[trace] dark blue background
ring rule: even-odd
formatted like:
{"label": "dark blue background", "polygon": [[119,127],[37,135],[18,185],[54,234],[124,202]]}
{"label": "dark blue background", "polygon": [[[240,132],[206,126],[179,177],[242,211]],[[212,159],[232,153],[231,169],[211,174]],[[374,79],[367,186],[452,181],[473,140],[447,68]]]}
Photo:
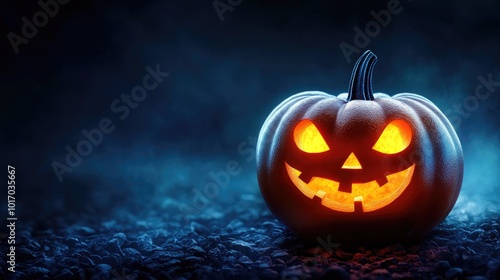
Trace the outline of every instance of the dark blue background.
{"label": "dark blue background", "polygon": [[[15,54],[7,38],[9,32],[20,33],[23,15],[29,18],[41,8],[34,2],[7,1],[1,11],[2,51],[0,80],[2,139],[2,161],[17,168],[18,213],[27,221],[42,221],[86,213],[106,217],[121,209],[138,213],[146,209],[156,209],[167,219],[180,217],[179,205],[193,206],[194,189],[203,190],[203,186],[212,180],[208,173],[224,170],[228,161],[236,160],[243,169],[206,207],[219,207],[249,197],[260,197],[252,154],[239,152],[237,147],[252,148],[247,137],[256,137],[263,122],[272,109],[288,96],[304,90],[321,90],[334,95],[346,91],[354,61],[348,64],[339,47],[340,42],[353,43],[356,26],[362,29],[373,19],[369,11],[386,9],[387,1],[351,1],[342,4],[331,1],[244,1],[220,20],[211,1],[73,1],[61,7],[59,13]],[[492,74],[495,81],[500,81],[500,3],[496,1],[402,1],[403,11],[395,16],[363,50],[370,49],[380,57],[374,73],[374,90],[392,95],[401,92],[415,92],[431,100],[443,111],[453,110],[453,104],[463,104],[479,84],[477,77]],[[500,86],[487,100],[479,102],[476,110],[454,123],[464,149],[465,172],[462,196],[471,196],[480,203],[482,197],[497,195],[499,166],[499,122]],[[74,147],[83,139],[82,130],[97,128],[100,119],[108,117],[116,127],[73,172],[64,174],[60,183],[50,165],[55,161],[64,163],[66,145]],[[171,75],[122,121],[110,108],[111,102],[141,83],[148,65],[154,68],[156,64]]]}

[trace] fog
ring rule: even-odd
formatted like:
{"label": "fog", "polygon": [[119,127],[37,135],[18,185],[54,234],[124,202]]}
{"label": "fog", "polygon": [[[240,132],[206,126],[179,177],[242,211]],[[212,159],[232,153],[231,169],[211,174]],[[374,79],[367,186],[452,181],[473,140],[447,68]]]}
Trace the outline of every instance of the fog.
{"label": "fog", "polygon": [[[354,62],[348,63],[339,45],[342,41],[355,46],[355,26],[363,30],[368,22],[375,20],[369,11],[387,9],[387,1],[375,1],[367,6],[358,0],[341,6],[325,1],[277,1],[270,4],[265,1],[246,1],[226,12],[222,22],[210,1],[144,1],[139,6],[131,1],[112,1],[106,4],[91,0],[88,4],[69,3],[27,44],[20,46],[18,55],[7,45],[0,87],[2,94],[2,125],[6,128],[1,140],[5,164],[17,166],[20,214],[36,220],[60,213],[89,213],[103,215],[125,208],[138,212],[151,208],[163,210],[169,215],[180,216],[179,206],[192,206],[196,190],[203,192],[205,185],[215,179],[209,175],[226,169],[228,162],[235,161],[241,170],[209,202],[205,208],[220,207],[248,196],[260,196],[255,173],[256,169],[249,137],[256,137],[267,115],[283,100],[292,94],[307,90],[320,90],[334,95],[346,91]],[[498,32],[500,20],[494,11],[498,11],[500,4],[494,1],[459,2],[401,1],[402,12],[391,15],[391,19],[361,50],[371,49],[378,57],[373,79],[375,91],[393,95],[400,92],[413,92],[430,99],[450,118],[460,138],[464,152],[465,170],[462,195],[477,198],[498,195],[499,151],[499,85],[483,92],[484,100],[477,98],[475,91],[482,78],[500,82],[500,60]],[[85,137],[82,131],[96,129],[105,117],[115,126],[112,132],[103,134],[102,141],[69,172],[63,173],[61,183],[53,169],[54,161],[66,165],[67,145],[74,149]],[[122,119],[112,108],[113,102],[143,83],[147,65],[153,69],[157,67],[170,74]],[[36,7],[17,7],[5,21],[8,32],[20,32],[22,23],[19,19],[36,11]]]}

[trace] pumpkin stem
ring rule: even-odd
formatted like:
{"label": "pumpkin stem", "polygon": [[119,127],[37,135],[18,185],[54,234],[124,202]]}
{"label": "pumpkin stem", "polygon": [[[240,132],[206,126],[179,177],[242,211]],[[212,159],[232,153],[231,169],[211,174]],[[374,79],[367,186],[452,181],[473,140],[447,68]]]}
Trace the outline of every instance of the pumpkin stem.
{"label": "pumpkin stem", "polygon": [[378,60],[376,55],[369,50],[363,53],[354,66],[350,81],[347,101],[356,100],[374,100],[373,92],[372,87],[372,80],[373,70],[374,66]]}

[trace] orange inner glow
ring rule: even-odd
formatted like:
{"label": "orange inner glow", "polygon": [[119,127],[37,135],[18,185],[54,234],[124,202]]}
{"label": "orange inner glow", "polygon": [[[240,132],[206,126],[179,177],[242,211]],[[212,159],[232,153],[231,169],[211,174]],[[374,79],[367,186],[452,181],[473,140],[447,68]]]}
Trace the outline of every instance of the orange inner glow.
{"label": "orange inner glow", "polygon": [[329,150],[328,146],[321,134],[313,123],[309,119],[304,119],[295,127],[294,132],[294,139],[296,144],[299,149],[305,152],[310,153],[317,153],[324,152]]}
{"label": "orange inner glow", "polygon": [[410,143],[412,138],[412,134],[411,129],[407,123],[400,120],[396,120],[389,123],[386,127],[377,141],[373,147],[373,149],[383,153],[390,154],[394,154],[400,152],[406,148]]}
{"label": "orange inner glow", "polygon": [[[406,169],[386,176],[389,181],[380,187],[376,180],[365,183],[352,184],[352,189],[351,193],[338,191],[339,186],[339,182],[319,177],[313,177],[309,183],[305,183],[299,177],[302,172],[292,167],[285,162],[287,172],[291,180],[300,191],[306,196],[311,199],[316,197],[320,199],[321,204],[333,210],[344,212],[352,212],[357,211],[370,212],[379,209],[388,205],[401,195],[411,182],[415,166],[414,164]],[[389,123],[384,130],[373,147],[373,149],[386,154],[394,154],[402,151],[409,146],[412,138],[412,134],[410,126],[405,122],[401,120],[396,120]],[[310,120],[304,119],[294,128],[294,139],[297,146],[300,150],[309,153],[318,153],[328,151],[329,147],[315,125]],[[351,153],[342,166],[343,169],[361,169],[363,168],[354,153]],[[355,204],[362,206],[355,208]]]}
{"label": "orange inner glow", "polygon": [[345,169],[362,169],[362,167],[358,160],[354,154],[355,153],[351,153],[348,157],[344,164],[343,164],[342,168]]}
{"label": "orange inner glow", "polygon": [[354,212],[354,202],[358,201],[362,202],[362,212],[371,212],[386,206],[391,203],[402,194],[409,184],[413,175],[415,164],[404,170],[387,176],[388,183],[380,187],[376,181],[371,181],[367,183],[357,184],[352,184],[352,193],[338,192],[339,183],[335,181],[318,177],[313,177],[311,181],[307,184],[302,181],[299,177],[300,171],[285,163],[288,174],[291,180],[304,195],[312,199],[316,196],[321,199],[321,204],[333,210],[344,212]]}

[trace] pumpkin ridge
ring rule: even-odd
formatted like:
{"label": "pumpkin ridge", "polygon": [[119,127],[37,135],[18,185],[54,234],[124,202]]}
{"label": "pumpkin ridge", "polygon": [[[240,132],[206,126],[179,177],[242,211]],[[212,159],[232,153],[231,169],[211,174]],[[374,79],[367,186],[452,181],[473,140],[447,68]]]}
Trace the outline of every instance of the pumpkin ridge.
{"label": "pumpkin ridge", "polygon": [[[438,154],[434,157],[443,158],[449,158],[453,154],[457,154],[462,155],[462,150],[461,145],[456,134],[453,129],[450,130],[443,121],[441,117],[428,106],[418,100],[411,98],[405,98],[407,102],[413,103],[411,104],[405,103],[409,105],[415,110],[416,106],[428,116],[435,120],[428,125],[422,122],[427,130],[432,131],[439,131],[439,134],[442,138],[440,142],[443,142],[453,144],[449,151],[445,155],[441,149],[432,149],[438,151]],[[455,201],[458,196],[461,189],[461,181],[459,187],[454,189],[452,197]],[[455,203],[451,203],[447,209],[448,213],[451,211]],[[434,172],[439,173],[444,170],[433,170]],[[451,167],[447,166],[443,166],[444,169],[450,169]],[[446,129],[439,129],[438,126],[440,125]],[[430,125],[434,125],[434,127],[430,127]],[[453,159],[449,159],[449,160],[453,162]],[[463,167],[462,169],[462,175],[463,173]],[[430,208],[429,211],[433,211]],[[448,174],[443,174],[444,176]]]}
{"label": "pumpkin ridge", "polygon": [[415,94],[407,93],[399,97],[403,97],[406,99],[413,100],[425,106],[431,110],[443,123],[450,134],[454,134],[455,135],[451,135],[453,139],[454,144],[460,146],[460,150],[461,149],[461,145],[453,126],[447,118],[435,104],[426,98]]}

